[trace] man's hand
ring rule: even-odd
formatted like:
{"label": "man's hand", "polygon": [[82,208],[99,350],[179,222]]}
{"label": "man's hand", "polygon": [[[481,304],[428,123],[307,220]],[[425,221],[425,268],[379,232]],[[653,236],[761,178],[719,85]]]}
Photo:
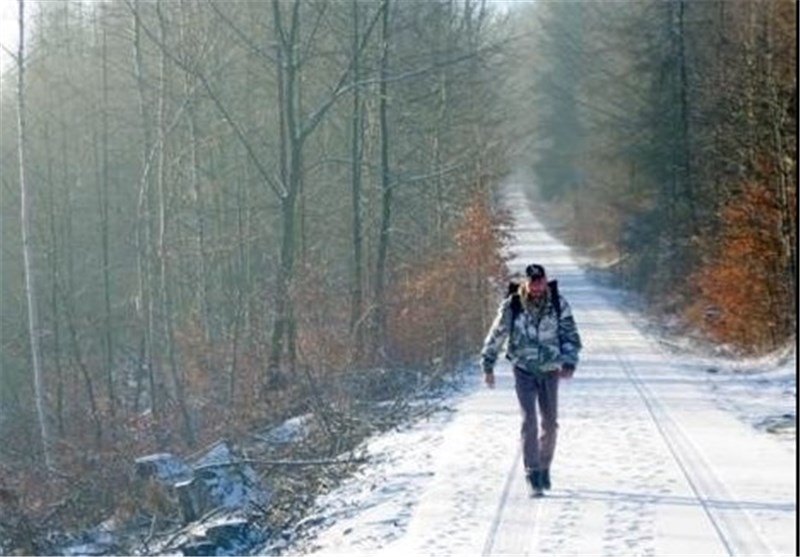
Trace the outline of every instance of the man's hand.
{"label": "man's hand", "polygon": [[563,364],[561,369],[559,371],[559,378],[570,379],[574,376],[575,366],[571,364]]}
{"label": "man's hand", "polygon": [[488,370],[490,371],[484,371],[484,382],[488,388],[493,389],[495,385],[495,378],[494,374],[492,370]]}

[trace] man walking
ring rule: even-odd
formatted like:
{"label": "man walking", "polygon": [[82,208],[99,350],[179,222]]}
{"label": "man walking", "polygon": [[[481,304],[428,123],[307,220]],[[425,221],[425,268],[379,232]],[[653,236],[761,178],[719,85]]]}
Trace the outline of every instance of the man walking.
{"label": "man walking", "polygon": [[[540,496],[551,487],[550,470],[556,445],[557,427],[558,382],[562,378],[571,379],[577,365],[581,342],[569,304],[558,292],[556,280],[548,282],[544,267],[538,264],[529,264],[525,270],[527,280],[502,301],[481,352],[484,381],[491,389],[494,385],[494,366],[504,339],[508,338],[507,355],[513,366],[516,391],[523,417],[522,426],[523,460],[527,479],[535,495]],[[542,433],[540,438],[537,405],[541,420]]]}

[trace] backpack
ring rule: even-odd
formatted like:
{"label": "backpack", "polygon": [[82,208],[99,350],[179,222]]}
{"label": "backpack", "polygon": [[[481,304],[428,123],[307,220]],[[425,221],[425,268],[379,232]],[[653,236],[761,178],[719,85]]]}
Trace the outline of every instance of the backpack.
{"label": "backpack", "polygon": [[[511,322],[509,328],[509,337],[512,333],[514,328],[514,324],[519,314],[523,311],[523,307],[519,289],[520,283],[511,280],[508,285],[507,297],[511,296],[510,310],[511,308]],[[560,324],[561,316],[561,305],[559,295],[557,280],[549,280],[548,287],[554,307],[558,323]],[[564,344],[560,332],[560,327],[558,327],[559,333],[559,345]],[[506,352],[506,358],[511,360],[511,356]]]}

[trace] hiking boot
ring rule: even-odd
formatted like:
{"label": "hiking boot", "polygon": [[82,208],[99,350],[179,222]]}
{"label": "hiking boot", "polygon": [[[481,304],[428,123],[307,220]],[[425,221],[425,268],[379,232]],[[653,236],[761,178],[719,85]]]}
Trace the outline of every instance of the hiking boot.
{"label": "hiking boot", "polygon": [[531,470],[526,473],[526,478],[532,490],[533,496],[541,496],[543,493],[542,472],[538,470]]}
{"label": "hiking boot", "polygon": [[551,483],[550,478],[549,469],[545,469],[541,471],[541,485],[544,490],[551,490]]}

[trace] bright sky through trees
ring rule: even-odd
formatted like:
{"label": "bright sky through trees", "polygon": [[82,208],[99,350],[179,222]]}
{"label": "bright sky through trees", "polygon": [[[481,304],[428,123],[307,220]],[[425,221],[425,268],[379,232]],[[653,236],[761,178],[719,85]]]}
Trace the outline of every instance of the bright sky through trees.
{"label": "bright sky through trees", "polygon": [[11,53],[15,51],[17,47],[18,25],[17,17],[18,11],[18,4],[17,0],[0,0],[0,70],[6,69],[13,60]]}

